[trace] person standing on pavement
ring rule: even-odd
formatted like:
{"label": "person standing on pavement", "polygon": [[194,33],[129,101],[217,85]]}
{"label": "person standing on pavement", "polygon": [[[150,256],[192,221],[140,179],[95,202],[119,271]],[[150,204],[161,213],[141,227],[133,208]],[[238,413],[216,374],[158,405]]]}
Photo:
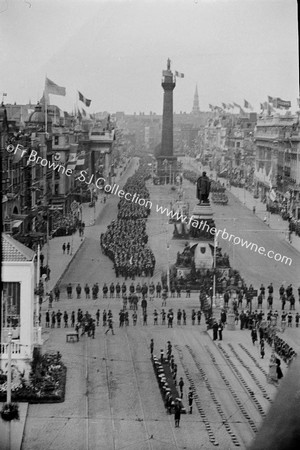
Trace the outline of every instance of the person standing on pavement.
{"label": "person standing on pavement", "polygon": [[101,310],[97,309],[96,316],[96,322],[97,326],[99,326],[100,320],[100,311]]}
{"label": "person standing on pavement", "polygon": [[106,326],[107,320],[107,315],[106,310],[103,310],[102,316],[103,326]]}
{"label": "person standing on pavement", "polygon": [[167,316],[168,322],[168,328],[173,328],[173,319],[174,317],[172,309],[170,309]]}
{"label": "person standing on pavement", "polygon": [[263,359],[265,355],[265,348],[264,339],[262,338],[260,342],[260,350],[261,358]]}
{"label": "person standing on pavement", "polygon": [[68,299],[72,299],[72,286],[70,282],[67,286],[67,295]]}
{"label": "person standing on pavement", "polygon": [[110,284],[110,289],[109,287],[110,293],[110,298],[114,298],[114,294],[115,288],[113,282]]}
{"label": "person standing on pavement", "polygon": [[177,399],[175,403],[174,412],[175,427],[179,427],[181,415],[181,403],[180,399]]}
{"label": "person standing on pavement", "polygon": [[192,321],[192,325],[195,325],[196,313],[194,309],[192,309],[192,314],[191,315]]}
{"label": "person standing on pavement", "polygon": [[192,387],[189,387],[188,399],[189,409],[189,414],[192,414],[193,397],[193,392]]}
{"label": "person standing on pavement", "polygon": [[161,292],[162,288],[160,282],[158,282],[156,286],[156,298],[161,298]]}
{"label": "person standing on pavement", "polygon": [[166,306],[167,294],[167,292],[165,288],[164,288],[162,292],[162,307],[165,306]]}
{"label": "person standing on pavement", "polygon": [[137,314],[135,310],[132,315],[133,325],[136,326],[137,320]]}
{"label": "person standing on pavement", "polygon": [[64,311],[63,320],[64,318],[64,327],[67,328],[68,326],[68,315],[66,311]]}
{"label": "person standing on pavement", "polygon": [[54,311],[52,311],[51,318],[51,328],[55,328],[56,319],[56,315]]}
{"label": "person standing on pavement", "polygon": [[198,310],[197,315],[198,326],[199,324],[200,326],[201,320],[201,314],[202,316],[201,310]]}
{"label": "person standing on pavement", "polygon": [[71,316],[71,327],[74,328],[75,324],[75,311],[72,311]]}
{"label": "person standing on pavement", "polygon": [[68,242],[66,249],[67,247],[67,254],[71,253],[70,252],[70,242]]}
{"label": "person standing on pavement", "polygon": [[146,309],[143,313],[143,325],[147,325],[147,314]]}
{"label": "person standing on pavement", "polygon": [[48,327],[49,329],[50,323],[50,316],[49,309],[46,313],[46,327]]}
{"label": "person standing on pavement", "polygon": [[102,289],[103,293],[103,298],[107,298],[108,288],[105,282],[104,285]]}
{"label": "person standing on pavement", "polygon": [[181,398],[183,398],[183,392],[184,382],[182,377],[180,377],[180,380],[178,384],[180,391]]}
{"label": "person standing on pavement", "polygon": [[251,336],[253,344],[254,346],[255,344],[255,343],[257,340],[257,332],[255,328],[254,327],[251,331]]}
{"label": "person standing on pavement", "polygon": [[218,327],[219,340],[222,340],[222,336],[223,326],[221,321],[220,320]]}
{"label": "person standing on pavement", "polygon": [[155,340],[151,339],[150,344],[150,350],[151,358],[153,358],[154,345],[154,341]]}
{"label": "person standing on pavement", "polygon": [[284,292],[281,296],[282,307],[282,311],[285,309],[286,297]]}
{"label": "person standing on pavement", "polygon": [[116,298],[120,298],[120,295],[121,287],[118,281],[115,288],[116,294]]}
{"label": "person standing on pavement", "polygon": [[66,249],[66,245],[64,242],[62,246],[63,254],[64,256]]}
{"label": "person standing on pavement", "polygon": [[59,301],[60,297],[60,290],[57,284],[54,289],[55,301]]}
{"label": "person standing on pavement", "polygon": [[146,313],[147,311],[147,300],[144,298],[143,297],[141,304],[143,313]]}
{"label": "person standing on pavement", "polygon": [[212,327],[213,331],[213,339],[214,341],[217,340],[218,336],[218,324],[215,320]]}
{"label": "person standing on pavement", "polygon": [[81,297],[81,291],[82,289],[80,283],[78,283],[76,287],[77,299],[80,299]]}
{"label": "person standing on pavement", "polygon": [[263,301],[265,298],[265,288],[263,284],[261,284],[260,290],[262,297]]}
{"label": "person standing on pavement", "polygon": [[112,317],[109,317],[108,322],[108,328],[105,333],[106,335],[110,329],[111,331],[113,336],[115,334],[113,328],[113,321]]}
{"label": "person standing on pavement", "polygon": [[56,314],[57,324],[57,328],[61,328],[61,318],[62,314],[60,310],[60,308]]}
{"label": "person standing on pavement", "polygon": [[90,299],[90,288],[88,284],[86,282],[86,284],[84,288],[85,293],[86,297],[86,299]]}

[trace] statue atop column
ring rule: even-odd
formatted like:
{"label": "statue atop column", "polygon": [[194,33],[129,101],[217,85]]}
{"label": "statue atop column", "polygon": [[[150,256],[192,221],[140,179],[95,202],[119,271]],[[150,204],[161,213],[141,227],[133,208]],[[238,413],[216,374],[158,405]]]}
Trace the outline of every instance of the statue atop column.
{"label": "statue atop column", "polygon": [[167,60],[167,70],[170,70],[171,65],[171,61],[169,57]]}
{"label": "statue atop column", "polygon": [[197,186],[196,195],[199,201],[199,204],[204,203],[209,203],[209,199],[210,187],[211,183],[209,179],[206,175],[206,172],[203,172],[201,176],[197,179]]}

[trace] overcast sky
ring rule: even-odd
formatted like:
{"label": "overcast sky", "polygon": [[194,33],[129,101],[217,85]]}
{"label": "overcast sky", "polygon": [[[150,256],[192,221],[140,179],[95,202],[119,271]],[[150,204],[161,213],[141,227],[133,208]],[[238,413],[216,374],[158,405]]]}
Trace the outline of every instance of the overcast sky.
{"label": "overcast sky", "polygon": [[163,91],[161,85],[161,75],[168,57],[172,60],[171,69],[184,73],[185,78],[178,79],[174,93],[174,110],[191,112],[195,87],[197,82],[201,110],[208,110],[208,104],[219,105],[230,102],[242,104],[246,98],[257,110],[260,102],[266,101],[268,95],[291,101],[295,110],[299,82],[297,0],[132,0],[0,0],[0,93],[7,92],[6,103],[27,103],[30,99],[34,104],[42,95],[46,75],[57,84],[67,88],[67,97],[50,96],[51,102],[70,112],[77,102],[76,89],[92,100],[89,112],[103,111],[150,112],[162,113]]}

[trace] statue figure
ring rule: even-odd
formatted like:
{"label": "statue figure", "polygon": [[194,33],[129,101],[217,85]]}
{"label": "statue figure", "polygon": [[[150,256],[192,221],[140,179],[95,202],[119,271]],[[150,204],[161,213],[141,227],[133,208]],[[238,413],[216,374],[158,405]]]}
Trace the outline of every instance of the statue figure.
{"label": "statue figure", "polygon": [[209,199],[208,199],[210,191],[210,187],[211,183],[209,179],[206,175],[206,171],[201,174],[203,175],[198,178],[197,183],[197,188],[196,195],[200,202],[199,204],[204,203],[209,203]]}
{"label": "statue figure", "polygon": [[167,70],[170,70],[171,61],[169,57],[167,60]]}

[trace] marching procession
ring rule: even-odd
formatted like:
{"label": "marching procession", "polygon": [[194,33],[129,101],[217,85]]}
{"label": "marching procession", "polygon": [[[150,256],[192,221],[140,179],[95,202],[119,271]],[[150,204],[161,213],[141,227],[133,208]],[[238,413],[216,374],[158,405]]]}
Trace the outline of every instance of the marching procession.
{"label": "marching procession", "polygon": [[[148,238],[146,231],[146,222],[147,218],[150,213],[150,208],[143,205],[130,202],[123,198],[119,201],[118,208],[118,217],[108,227],[107,232],[100,235],[100,244],[103,251],[113,262],[116,277],[121,276],[134,279],[135,276],[153,276],[155,267],[155,258],[151,249],[147,246]],[[141,201],[149,198],[149,193],[145,185],[145,181],[149,176],[147,169],[142,166],[130,177],[124,186],[124,191],[132,195],[140,194],[138,196]]]}

